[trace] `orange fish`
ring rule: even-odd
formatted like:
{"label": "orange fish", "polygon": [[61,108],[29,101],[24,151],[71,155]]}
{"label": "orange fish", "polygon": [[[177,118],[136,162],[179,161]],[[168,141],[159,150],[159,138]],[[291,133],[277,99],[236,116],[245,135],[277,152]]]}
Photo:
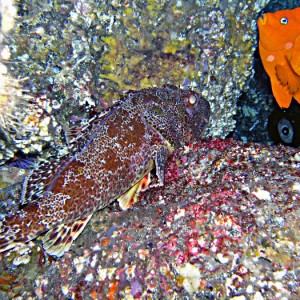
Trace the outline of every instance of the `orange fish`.
{"label": "orange fish", "polygon": [[278,104],[282,108],[288,108],[293,98],[300,104],[300,7],[290,10],[282,10],[271,13],[265,13],[262,17],[258,19],[259,39],[259,50],[261,59],[264,67],[271,80],[272,90],[274,96]]}

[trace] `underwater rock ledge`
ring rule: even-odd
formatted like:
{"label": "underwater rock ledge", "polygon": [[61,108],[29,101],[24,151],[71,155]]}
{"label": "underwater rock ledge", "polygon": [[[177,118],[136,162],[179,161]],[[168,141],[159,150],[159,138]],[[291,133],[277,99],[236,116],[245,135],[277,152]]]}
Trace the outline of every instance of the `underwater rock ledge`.
{"label": "underwater rock ledge", "polygon": [[259,12],[270,1],[264,0],[253,0],[243,3],[226,0],[188,1],[127,1],[66,1],[62,3],[55,3],[43,0],[38,3],[26,0],[20,0],[15,3],[17,17],[14,28],[10,30],[3,42],[9,54],[7,59],[1,57],[7,69],[7,78],[27,78],[16,91],[32,98],[29,107],[23,110],[14,109],[20,102],[19,97],[14,100],[14,106],[8,111],[6,123],[10,125],[15,120],[9,117],[17,114],[21,124],[11,130],[9,126],[0,132],[0,164],[4,163],[19,152],[41,154],[46,146],[51,147],[59,152],[65,145],[62,132],[67,129],[74,120],[83,122],[90,117],[88,112],[91,108],[101,110],[120,97],[120,93],[125,90],[139,90],[146,87],[159,87],[165,84],[171,84],[184,88],[193,88],[211,103],[212,115],[206,136],[225,137],[235,129],[236,103],[241,94],[249,89],[249,81],[253,75],[253,55],[257,42],[256,20]]}

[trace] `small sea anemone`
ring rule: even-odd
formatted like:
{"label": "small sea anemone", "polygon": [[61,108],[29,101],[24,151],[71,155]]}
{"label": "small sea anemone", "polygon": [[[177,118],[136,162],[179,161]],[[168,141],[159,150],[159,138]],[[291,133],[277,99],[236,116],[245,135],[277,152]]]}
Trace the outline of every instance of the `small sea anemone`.
{"label": "small sea anemone", "polygon": [[25,94],[20,85],[21,80],[14,79],[7,74],[7,70],[5,66],[1,64],[0,67],[0,129],[6,140],[10,140],[10,134],[16,134],[16,137],[20,137],[27,133],[25,132],[30,132],[35,129],[24,123],[26,113],[25,112],[29,105],[29,101],[31,97]]}
{"label": "small sea anemone", "polygon": [[41,152],[44,144],[50,140],[48,127],[50,123],[50,117],[45,112],[45,108],[41,106],[42,102],[38,97],[34,98],[28,94],[28,92],[22,88],[23,82],[28,79],[17,79],[10,75],[9,74],[5,65],[0,63],[0,165],[14,157],[16,153],[20,151],[24,154]]}

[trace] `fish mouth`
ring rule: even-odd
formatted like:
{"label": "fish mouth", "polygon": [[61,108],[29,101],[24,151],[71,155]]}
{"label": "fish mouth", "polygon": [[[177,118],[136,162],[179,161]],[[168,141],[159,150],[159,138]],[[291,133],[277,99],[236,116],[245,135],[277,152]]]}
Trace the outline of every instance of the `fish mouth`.
{"label": "fish mouth", "polygon": [[262,25],[266,25],[267,21],[267,17],[266,14],[263,14],[259,19],[259,20]]}

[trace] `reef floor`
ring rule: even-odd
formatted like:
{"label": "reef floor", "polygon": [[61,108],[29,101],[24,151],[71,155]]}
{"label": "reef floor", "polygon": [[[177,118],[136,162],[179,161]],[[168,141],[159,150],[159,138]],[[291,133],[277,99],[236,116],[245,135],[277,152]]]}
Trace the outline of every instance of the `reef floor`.
{"label": "reef floor", "polygon": [[168,163],[164,187],[153,187],[141,194],[139,202],[131,209],[122,212],[116,202],[95,214],[86,228],[66,254],[60,259],[56,260],[44,252],[38,239],[20,248],[0,254],[0,299],[6,299],[216,299],[300,299],[300,276],[299,272],[300,238],[299,230],[300,222],[299,206],[300,198],[300,150],[294,148],[279,146],[268,146],[252,143],[245,144],[231,139],[209,139],[176,151]]}

